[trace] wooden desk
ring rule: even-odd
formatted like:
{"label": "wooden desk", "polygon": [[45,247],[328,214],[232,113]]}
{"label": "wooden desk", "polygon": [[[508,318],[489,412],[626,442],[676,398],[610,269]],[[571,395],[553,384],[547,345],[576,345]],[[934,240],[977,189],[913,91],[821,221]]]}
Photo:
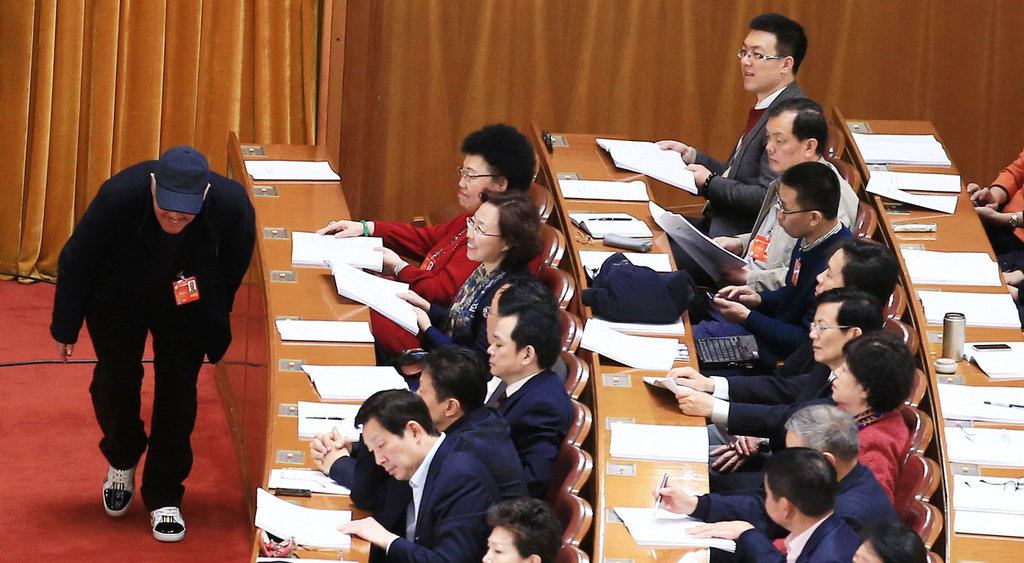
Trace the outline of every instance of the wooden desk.
{"label": "wooden desk", "polygon": [[[675,478],[684,478],[687,489],[699,493],[708,491],[708,472],[706,464],[611,459],[609,422],[620,421],[648,424],[705,426],[704,418],[686,416],[680,413],[674,397],[663,389],[651,389],[643,383],[642,376],[665,374],[624,367],[580,349],[580,355],[591,359],[594,368],[587,397],[594,412],[592,452],[594,456],[593,493],[588,499],[594,507],[594,535],[592,559],[596,561],[675,562],[685,555],[687,561],[707,561],[708,549],[655,549],[636,545],[623,525],[614,518],[612,509],[617,506],[653,507],[652,491],[658,487],[665,471]],[[540,161],[539,181],[549,187],[554,195],[556,208],[548,222],[561,229],[566,236],[568,248],[562,263],[575,275],[579,288],[586,288],[588,284],[579,256],[579,250],[615,250],[596,241],[587,242],[587,237],[567,219],[569,211],[625,212],[646,221],[656,234],[653,251],[671,254],[667,236],[653,221],[646,203],[584,200],[568,200],[562,197],[557,180],[573,173],[586,180],[613,180],[636,179],[637,174],[617,170],[606,153],[597,146],[594,135],[576,134],[557,135],[569,144],[547,153],[540,132],[534,127],[534,142]],[[691,332],[687,322],[687,335],[679,340],[688,345],[694,360],[695,354]],[[581,307],[583,318],[592,316],[588,307]],[[644,178],[650,188],[657,181]]]}
{"label": "wooden desk", "polygon": [[[909,214],[886,213],[883,197],[866,194],[879,215],[882,236],[900,258],[903,285],[909,295],[908,320],[917,328],[921,341],[921,366],[929,376],[932,416],[936,423],[937,453],[943,472],[941,494],[932,500],[942,507],[946,518],[943,544],[941,538],[933,549],[945,552],[946,560],[951,562],[1008,561],[1024,558],[1024,539],[952,533],[954,514],[951,498],[951,475],[975,472],[979,474],[1006,477],[1021,477],[1021,469],[969,466],[950,463],[945,451],[947,425],[936,392],[936,383],[954,380],[970,386],[1024,386],[1024,380],[1008,381],[992,381],[974,365],[961,360],[955,377],[943,376],[936,373],[933,366],[934,360],[941,356],[942,325],[927,324],[921,303],[915,296],[920,289],[985,293],[1006,292],[1006,287],[928,286],[911,283],[900,248],[915,247],[938,251],[963,251],[986,252],[995,258],[983,228],[966,192],[962,191],[954,214],[950,215],[908,206]],[[848,119],[843,129],[853,164],[858,167],[866,182],[870,177],[871,167],[867,167],[853,139],[849,125],[867,122],[873,133],[906,134],[932,134],[941,139],[930,122]],[[1021,330],[975,327],[967,327],[966,341],[1022,341]],[[896,224],[921,221],[937,223],[937,233],[897,233],[892,229]],[[890,166],[893,171],[956,173],[956,168]],[[999,424],[993,427],[1020,429],[1024,426]]]}
{"label": "wooden desk", "polygon": [[[229,135],[229,176],[242,183],[250,194],[256,211],[257,243],[250,268],[237,296],[231,320],[234,340],[218,372],[218,385],[236,446],[251,516],[255,515],[254,488],[265,487],[271,468],[312,467],[308,459],[308,439],[298,439],[294,406],[298,401],[319,401],[320,399],[300,364],[375,365],[373,344],[287,343],[280,341],[274,321],[280,317],[300,317],[309,320],[370,320],[365,306],[340,298],[328,269],[291,267],[291,231],[312,231],[323,226],[328,220],[348,217],[348,208],[339,182],[260,182],[256,186],[273,186],[276,195],[267,194],[267,190],[254,186],[254,181],[244,172],[245,157],[234,134]],[[323,149],[316,146],[262,145],[269,159],[329,160]],[[349,497],[314,494],[311,499],[299,499],[299,504],[320,508],[353,510]],[[352,549],[344,553],[344,560],[368,561],[369,543],[353,537]],[[338,559],[338,550],[300,550],[300,557]],[[258,539],[254,532],[253,558],[258,555]],[[355,518],[366,516],[357,509]],[[289,279],[281,280],[282,271]]]}

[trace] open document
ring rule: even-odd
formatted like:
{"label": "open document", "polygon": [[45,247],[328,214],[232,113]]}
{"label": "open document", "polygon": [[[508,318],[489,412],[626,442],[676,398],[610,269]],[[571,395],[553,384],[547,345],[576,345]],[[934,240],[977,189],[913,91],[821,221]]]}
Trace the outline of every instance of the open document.
{"label": "open document", "polygon": [[944,316],[948,312],[958,312],[965,314],[967,326],[974,326],[1021,329],[1021,325],[1015,304],[1008,293],[974,293],[921,290],[917,292],[924,308],[928,324],[942,325]]}
{"label": "open document", "polygon": [[958,199],[958,195],[929,195],[912,193],[904,190],[890,183],[876,181],[874,171],[867,185],[866,191],[889,199],[944,213],[951,214],[955,212]]}
{"label": "open document", "polygon": [[310,181],[337,181],[341,178],[331,167],[328,161],[298,161],[276,160],[245,160],[246,172],[256,180]]}
{"label": "open document", "polygon": [[611,458],[707,463],[709,458],[709,448],[708,429],[704,425],[696,426],[653,425],[614,422],[610,424],[611,433],[609,453]]}
{"label": "open document", "polygon": [[923,166],[951,166],[951,162],[942,145],[934,136],[929,134],[920,135],[877,134],[854,133],[853,138],[859,150],[867,164],[897,164]]}
{"label": "open document", "polygon": [[729,552],[735,552],[735,541],[715,538],[694,538],[689,531],[692,527],[705,523],[686,515],[674,513],[661,509],[630,507],[614,507],[615,513],[623,522],[636,544],[642,546],[675,547],[713,547]]}
{"label": "open document", "polygon": [[686,331],[684,322],[680,319],[673,323],[662,324],[617,322],[609,321],[595,317],[591,317],[586,323],[604,327],[619,332],[629,334],[652,335],[660,335],[683,336]]}
{"label": "open document", "polygon": [[691,193],[696,194],[697,190],[693,173],[686,169],[686,164],[678,152],[670,150],[662,150],[655,143],[643,141],[636,141],[605,139],[600,139],[595,140],[600,147],[608,152],[616,166],[623,169],[644,174],[653,178]]}
{"label": "open document", "polygon": [[292,232],[292,264],[299,265],[329,267],[336,263],[345,263],[355,267],[369,269],[379,273],[382,269],[383,252],[375,249],[383,247],[383,239],[379,237],[360,237],[336,238],[332,235],[322,235],[306,232]]}
{"label": "open document", "polygon": [[282,341],[340,342],[348,342],[371,343],[375,341],[368,322],[358,321],[333,321],[311,320],[279,319],[275,323]]}
{"label": "open document", "polygon": [[346,264],[334,264],[332,270],[336,283],[337,290],[340,295],[366,305],[411,333],[416,335],[419,331],[415,307],[397,295],[409,291],[409,284],[383,278],[364,272]]}
{"label": "open document", "polygon": [[298,401],[298,438],[313,438],[316,434],[330,433],[334,427],[344,436],[353,440],[357,440],[361,434],[355,425],[354,421],[360,405]]}
{"label": "open document", "polygon": [[595,239],[601,239],[608,234],[614,234],[631,237],[642,238],[650,238],[654,236],[648,225],[644,222],[626,213],[602,213],[580,212],[570,212],[569,216],[571,221]]}
{"label": "open document", "polygon": [[[672,271],[671,263],[668,254],[662,253],[647,253],[621,252],[633,265],[649,267],[657,272],[667,273]],[[581,250],[579,253],[582,265],[588,275],[592,279],[596,276],[604,262],[616,252],[612,251],[590,250]]]}
{"label": "open document", "polygon": [[620,201],[633,201],[642,202],[649,201],[646,183],[640,180],[624,182],[589,180],[558,180],[563,197],[567,199],[582,199]]}
{"label": "open document", "polygon": [[352,511],[316,509],[299,506],[278,498],[261,488],[257,489],[255,526],[281,538],[294,538],[298,545],[322,547],[346,550],[351,547],[351,537],[338,531],[338,527],[351,521]]}
{"label": "open document", "polygon": [[408,389],[408,385],[402,376],[391,366],[334,366],[312,365],[303,364],[301,368],[310,378],[321,398],[325,400],[343,400],[362,401],[378,391],[396,389]]}
{"label": "open document", "polygon": [[581,347],[631,367],[642,369],[666,371],[672,368],[678,349],[678,340],[674,338],[662,338],[626,335],[591,320],[586,323]]}
{"label": "open document", "polygon": [[680,388],[673,377],[661,377],[645,376],[643,379],[644,383],[653,387],[659,387],[665,389],[674,394],[678,392]]}
{"label": "open document", "polygon": [[744,267],[746,263],[744,259],[730,252],[713,240],[705,235],[681,216],[663,209],[654,202],[649,202],[649,208],[652,216],[657,224],[705,270],[716,281],[720,279],[719,269],[731,269]]}
{"label": "open document", "polygon": [[945,435],[945,448],[949,460],[954,463],[974,464],[988,466],[1024,467],[1024,431],[993,428],[985,428],[947,427]]}
{"label": "open document", "polygon": [[913,283],[923,285],[966,285],[1000,287],[1002,282],[999,266],[987,253],[975,252],[947,252],[907,249],[901,250],[909,274]]}
{"label": "open document", "polygon": [[267,487],[271,489],[297,489],[326,494],[347,495],[351,493],[350,489],[339,484],[328,476],[318,470],[305,468],[273,468],[270,473]]}
{"label": "open document", "polygon": [[961,385],[940,383],[937,386],[943,419],[950,419],[1024,424],[1024,388],[1016,387],[976,387]]}
{"label": "open document", "polygon": [[964,354],[965,358],[977,364],[990,379],[1024,379],[1024,342],[967,342],[964,347]]}
{"label": "open document", "polygon": [[870,174],[870,182],[893,187],[902,190],[935,192],[956,194],[961,192],[961,176],[954,174],[920,173],[912,172],[894,172],[883,170],[872,170]]}

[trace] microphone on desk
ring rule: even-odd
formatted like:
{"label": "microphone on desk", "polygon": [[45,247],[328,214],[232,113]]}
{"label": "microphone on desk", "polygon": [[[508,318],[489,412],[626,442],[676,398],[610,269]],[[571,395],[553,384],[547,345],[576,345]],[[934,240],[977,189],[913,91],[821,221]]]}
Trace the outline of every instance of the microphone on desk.
{"label": "microphone on desk", "polygon": [[652,251],[652,241],[637,239],[621,235],[613,234],[606,234],[603,239],[603,243],[608,246],[644,253]]}

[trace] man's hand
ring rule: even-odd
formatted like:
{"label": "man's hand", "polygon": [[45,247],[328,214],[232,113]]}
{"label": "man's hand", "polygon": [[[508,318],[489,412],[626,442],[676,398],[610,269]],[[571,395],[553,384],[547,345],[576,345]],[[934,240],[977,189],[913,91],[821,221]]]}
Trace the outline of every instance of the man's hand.
{"label": "man's hand", "polygon": [[677,482],[670,481],[665,488],[655,489],[654,494],[656,499],[660,494],[662,498],[660,507],[670,512],[690,515],[697,508],[697,497],[689,493]]}
{"label": "man's hand", "polygon": [[339,527],[338,531],[359,537],[385,550],[390,542],[399,536],[390,532],[379,523],[372,517],[369,517],[352,521]]}
{"label": "man's hand", "polygon": [[59,359],[66,364],[68,362],[68,358],[72,356],[73,352],[74,345],[57,342],[56,345]]}
{"label": "man's hand", "polygon": [[751,311],[747,306],[742,303],[719,298],[715,298],[712,303],[725,319],[730,322],[740,324],[744,324]]}
{"label": "man's hand", "polygon": [[716,460],[712,463],[712,467],[723,473],[735,471],[760,452],[761,439],[756,437],[737,436],[732,443],[722,446],[712,451],[709,455],[713,457],[718,456]]}
{"label": "man's hand", "polygon": [[997,211],[1008,199],[1007,193],[1003,190],[998,188],[993,190],[989,187],[982,187],[973,182],[968,184],[966,188],[973,204],[977,207],[987,207]]}
{"label": "man's hand", "polygon": [[[326,226],[316,231],[316,233],[321,235],[330,234],[334,234],[336,238],[344,238],[362,236],[364,235],[364,230],[361,222],[353,221],[341,220],[339,221],[332,221]],[[374,223],[371,221],[367,221],[367,229],[371,236],[374,231]]]}
{"label": "man's hand", "polygon": [[702,392],[687,388],[680,388],[676,395],[679,408],[682,413],[691,416],[699,416],[709,418],[711,415],[714,402],[714,398],[707,394]]}
{"label": "man's hand", "polygon": [[322,472],[329,475],[330,468],[337,459],[350,455],[352,447],[352,440],[342,435],[334,426],[330,433],[318,433],[310,443],[310,455],[314,465]]}
{"label": "man's hand", "polygon": [[699,188],[703,187],[711,173],[709,169],[702,165],[695,164],[691,164],[686,167],[686,169],[694,173],[695,185]]}
{"label": "man's hand", "polygon": [[761,295],[749,286],[745,285],[739,286],[731,285],[723,288],[717,292],[716,297],[732,301],[740,302],[751,308],[755,308],[761,304]]}
{"label": "man's hand", "polygon": [[739,238],[735,237],[719,236],[712,239],[718,244],[734,254],[738,255],[742,252],[743,246]]}
{"label": "man's hand", "polygon": [[692,527],[689,531],[692,536],[698,538],[719,538],[731,540],[735,540],[746,531],[754,528],[753,524],[743,521],[724,521],[708,524],[700,525]]}
{"label": "man's hand", "polygon": [[682,367],[673,369],[668,372],[667,377],[674,379],[676,384],[707,393],[714,393],[714,381],[710,378],[703,375],[692,367]]}
{"label": "man's hand", "polygon": [[672,140],[662,140],[655,143],[663,150],[672,150],[680,153],[684,162],[689,165],[695,163],[696,153],[696,149],[678,141]]}

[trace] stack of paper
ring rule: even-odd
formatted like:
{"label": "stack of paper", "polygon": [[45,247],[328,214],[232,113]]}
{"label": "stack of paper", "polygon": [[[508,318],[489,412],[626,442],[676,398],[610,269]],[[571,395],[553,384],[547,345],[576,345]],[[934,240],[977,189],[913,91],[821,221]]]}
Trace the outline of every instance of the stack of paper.
{"label": "stack of paper", "polygon": [[327,400],[342,400],[362,401],[378,391],[394,389],[408,389],[407,382],[390,366],[323,366],[302,364],[301,368],[309,376],[321,398]]}
{"label": "stack of paper", "polygon": [[937,386],[943,418],[965,420],[1024,424],[1024,388],[1016,387],[976,387],[941,383]]}
{"label": "stack of paper", "polygon": [[354,321],[321,321],[278,319],[276,325],[282,341],[344,342],[354,342],[373,343],[374,339],[368,322]]}
{"label": "stack of paper", "polygon": [[[1024,515],[1024,490],[1014,492],[1012,485],[1018,480],[1001,477],[960,475],[953,475],[953,506],[956,511],[965,510],[1006,514],[1019,514]],[[1010,483],[1009,488],[1004,484]],[[1024,528],[1020,531],[1024,535]]]}
{"label": "stack of paper", "polygon": [[870,171],[870,183],[875,183],[881,185],[888,185],[901,190],[937,192],[957,194],[961,192],[961,176],[953,174],[919,173],[907,172],[893,172],[884,170]]}
{"label": "stack of paper", "polygon": [[[671,263],[668,254],[662,253],[645,253],[623,252],[624,257],[635,265],[648,267],[658,272],[668,273],[672,271]],[[604,262],[616,252],[611,251],[591,250],[581,250],[579,253],[583,268],[592,279],[596,276]]]}
{"label": "stack of paper", "polygon": [[609,455],[613,458],[647,460],[707,463],[709,458],[709,447],[708,430],[706,426],[685,426],[636,424],[615,422],[610,425],[611,432]]}
{"label": "stack of paper", "polygon": [[977,326],[1020,329],[1021,327],[1015,304],[1008,293],[994,293],[990,294],[955,292],[921,291],[917,292],[924,308],[928,324],[942,325],[944,316],[948,312],[964,313],[967,326]]}
{"label": "stack of paper", "polygon": [[607,139],[596,139],[597,144],[609,153],[617,167],[644,174],[673,186],[683,189],[696,195],[697,191],[693,173],[686,169],[686,165],[679,153],[671,150],[662,150],[654,143],[642,141],[630,141]]}
{"label": "stack of paper", "polygon": [[[999,514],[988,512],[969,511],[955,510],[953,529],[956,533],[965,534],[991,535],[1009,537],[1024,537],[1024,515],[1018,514]],[[1020,490],[1013,494],[1021,494]]]}
{"label": "stack of paper", "polygon": [[632,237],[649,238],[653,237],[653,233],[646,223],[626,213],[605,213],[571,212],[569,216],[572,222],[596,239],[601,239],[608,234],[614,234]]}
{"label": "stack of paper", "polygon": [[644,383],[655,387],[659,387],[667,390],[674,394],[678,392],[680,387],[677,384],[674,378],[668,377],[659,377],[645,376],[643,379]]}
{"label": "stack of paper", "polygon": [[674,338],[661,338],[625,335],[598,323],[594,324],[592,318],[586,325],[580,346],[631,367],[642,369],[668,371],[674,363],[678,348],[678,340]]}
{"label": "stack of paper", "polygon": [[292,232],[292,263],[296,265],[303,265],[328,267],[336,263],[344,263],[359,268],[365,268],[378,272],[382,271],[383,252],[374,249],[383,247],[383,240],[379,237],[362,237],[336,238],[332,235],[319,235],[315,233],[301,232]]}
{"label": "stack of paper", "polygon": [[951,214],[955,212],[958,199],[958,195],[929,195],[917,194],[905,191],[890,183],[875,181],[875,172],[873,172],[866,188],[868,192],[897,201],[944,213]]}
{"label": "stack of paper", "polygon": [[319,470],[300,468],[276,468],[271,470],[267,486],[271,489],[302,489],[324,494],[349,495],[350,489],[339,484]]}
{"label": "stack of paper", "polygon": [[680,247],[685,248],[692,258],[715,280],[720,279],[719,269],[734,269],[746,266],[745,260],[725,249],[716,242],[702,233],[688,221],[680,215],[667,211],[651,201],[649,207],[651,214],[655,221]]}
{"label": "stack of paper", "polygon": [[896,164],[926,166],[951,166],[951,162],[942,145],[933,135],[902,135],[853,133],[853,137],[866,163],[871,164]]}
{"label": "stack of paper", "polygon": [[563,197],[569,199],[583,199],[621,201],[635,201],[642,202],[649,201],[648,193],[646,184],[640,180],[625,182],[586,180],[559,180],[559,184]]}
{"label": "stack of paper", "polygon": [[951,285],[970,285],[999,287],[1003,284],[998,263],[990,258],[987,253],[973,252],[945,252],[909,249],[902,249],[902,254],[912,281],[916,284]]}
{"label": "stack of paper", "polygon": [[352,545],[350,536],[337,531],[338,527],[351,521],[352,511],[315,509],[299,506],[278,498],[263,489],[257,489],[257,509],[255,517],[255,526],[281,538],[294,538],[297,544],[305,546],[313,546],[347,550]]}
{"label": "stack of paper", "polygon": [[[991,342],[972,342],[964,344],[965,356],[969,361],[975,362],[991,379],[1024,379],[1024,343],[1018,342],[995,343]],[[1010,347],[1010,350],[977,350],[974,345],[1005,344]]]}
{"label": "stack of paper", "polygon": [[1024,431],[988,428],[946,428],[946,451],[951,462],[992,466],[1024,467]]}
{"label": "stack of paper", "polygon": [[340,177],[331,167],[328,161],[296,161],[274,160],[249,160],[245,162],[246,172],[256,180],[335,181],[340,180]]}
{"label": "stack of paper", "polygon": [[332,270],[336,283],[337,290],[340,295],[366,305],[413,334],[418,334],[419,330],[415,307],[397,295],[409,292],[409,284],[390,280],[369,274],[346,264],[334,264]]}
{"label": "stack of paper", "polygon": [[618,332],[630,334],[653,335],[663,335],[682,336],[686,334],[685,324],[681,319],[674,323],[662,324],[614,322],[594,317],[587,321],[588,325],[602,326]]}
{"label": "stack of paper", "polygon": [[704,522],[685,515],[672,513],[662,509],[615,507],[615,512],[622,521],[637,545],[667,547],[713,547],[732,553],[736,547],[734,541],[714,538],[695,538],[689,533],[692,527],[704,524]]}
{"label": "stack of paper", "polygon": [[298,401],[298,438],[312,438],[321,433],[330,433],[334,427],[345,437],[356,440],[360,437],[360,431],[355,427],[354,420],[361,405],[322,403]]}

